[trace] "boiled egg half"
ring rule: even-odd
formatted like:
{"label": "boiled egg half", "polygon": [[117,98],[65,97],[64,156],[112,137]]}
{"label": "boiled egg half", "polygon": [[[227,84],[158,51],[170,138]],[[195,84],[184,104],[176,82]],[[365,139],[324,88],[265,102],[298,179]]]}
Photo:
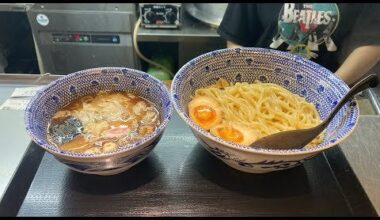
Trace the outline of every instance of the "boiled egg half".
{"label": "boiled egg half", "polygon": [[248,146],[258,139],[258,132],[254,129],[241,124],[240,123],[232,122],[232,123],[228,125],[220,124],[217,125],[212,128],[211,127],[210,133],[227,141],[230,141],[239,144]]}
{"label": "boiled egg half", "polygon": [[218,103],[211,98],[202,96],[200,96],[193,99],[193,100],[189,102],[188,106],[190,118],[198,125],[204,129],[208,130],[210,129],[221,122],[222,118],[222,114],[221,109]]}

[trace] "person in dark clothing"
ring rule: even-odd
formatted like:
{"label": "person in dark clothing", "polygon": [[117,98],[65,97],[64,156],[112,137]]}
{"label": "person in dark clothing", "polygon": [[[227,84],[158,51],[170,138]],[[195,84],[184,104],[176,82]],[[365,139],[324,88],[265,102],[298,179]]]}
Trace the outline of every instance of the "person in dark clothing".
{"label": "person in dark clothing", "polygon": [[290,52],[304,57],[320,64],[335,73],[350,86],[373,68],[380,61],[380,15],[380,4],[375,4],[311,3],[230,3],[227,8],[218,30],[220,36],[227,40],[227,48],[240,47],[258,47],[275,49]]}

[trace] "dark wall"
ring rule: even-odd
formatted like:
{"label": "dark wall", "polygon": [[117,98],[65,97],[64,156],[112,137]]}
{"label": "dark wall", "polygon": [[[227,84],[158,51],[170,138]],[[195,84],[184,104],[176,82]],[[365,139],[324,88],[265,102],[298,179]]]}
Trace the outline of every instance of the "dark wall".
{"label": "dark wall", "polygon": [[6,59],[8,64],[5,68],[5,73],[39,73],[38,64],[36,56],[35,49],[33,41],[32,34],[28,20],[25,12],[0,12],[0,52],[4,55]]}

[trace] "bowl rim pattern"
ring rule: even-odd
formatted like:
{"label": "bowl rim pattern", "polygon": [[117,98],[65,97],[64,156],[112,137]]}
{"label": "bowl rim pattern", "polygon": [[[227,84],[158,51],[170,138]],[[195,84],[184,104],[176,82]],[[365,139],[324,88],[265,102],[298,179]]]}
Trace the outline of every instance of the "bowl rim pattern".
{"label": "bowl rim pattern", "polygon": [[[51,82],[38,91],[30,100],[24,112],[24,121],[26,128],[27,133],[35,143],[50,153],[66,157],[73,158],[102,158],[121,154],[130,150],[134,149],[147,143],[153,140],[159,136],[165,129],[172,116],[173,110],[172,104],[172,100],[170,96],[170,92],[163,82],[147,73],[139,70],[133,69],[126,67],[96,67],[82,70],[68,74],[63,76],[58,79]],[[156,83],[162,90],[162,94],[167,97],[169,104],[163,106],[168,112],[167,117],[164,116],[164,118],[159,127],[154,130],[153,132],[141,139],[136,142],[124,146],[115,151],[108,152],[104,153],[80,153],[64,151],[52,145],[48,144],[43,144],[41,140],[36,137],[35,133],[31,127],[29,122],[30,118],[35,114],[32,110],[34,104],[48,88],[50,88],[60,84],[60,83],[68,78],[75,77],[96,71],[102,74],[102,70],[127,70],[127,72],[132,74],[144,76],[145,80],[151,80],[152,83]]]}
{"label": "bowl rim pattern", "polygon": [[[282,51],[265,48],[251,47],[241,47],[239,48],[226,48],[212,51],[196,57],[189,61],[178,70],[172,81],[171,88],[171,97],[174,108],[179,115],[186,123],[192,129],[203,136],[221,145],[234,150],[240,150],[245,152],[261,154],[262,155],[300,155],[316,153],[322,151],[339,144],[351,134],[355,129],[358,123],[359,117],[359,109],[357,104],[354,106],[356,114],[352,115],[355,117],[355,122],[351,128],[341,137],[336,139],[335,142],[322,144],[306,148],[296,149],[282,149],[280,150],[246,146],[226,141],[211,134],[197,125],[188,117],[185,114],[181,109],[180,100],[176,99],[179,83],[183,76],[187,74],[187,70],[196,63],[206,58],[214,57],[220,54],[231,52],[254,52],[258,53],[263,52],[269,52],[276,55],[285,57],[291,60],[298,60],[310,66],[318,68],[326,72],[331,74],[331,79],[337,84],[341,86],[348,92],[349,88],[345,82],[334,74],[331,71],[317,63],[297,55]],[[353,102],[357,102],[355,98]]]}

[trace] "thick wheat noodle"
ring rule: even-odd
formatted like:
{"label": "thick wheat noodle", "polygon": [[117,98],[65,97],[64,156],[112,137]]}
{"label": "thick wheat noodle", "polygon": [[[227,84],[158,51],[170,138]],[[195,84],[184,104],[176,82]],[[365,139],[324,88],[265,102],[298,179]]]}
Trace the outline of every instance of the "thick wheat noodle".
{"label": "thick wheat noodle", "polygon": [[[222,123],[227,125],[234,121],[236,121],[255,129],[259,132],[259,138],[282,131],[309,128],[318,125],[321,121],[319,114],[313,104],[308,102],[302,97],[287,90],[279,85],[271,83],[263,83],[259,81],[252,83],[241,83],[229,84],[225,79],[219,79],[215,84],[205,88],[201,88],[196,90],[193,98],[201,96],[205,96],[213,99],[221,106],[222,112]],[[307,145],[319,145],[322,141],[323,133]]]}

